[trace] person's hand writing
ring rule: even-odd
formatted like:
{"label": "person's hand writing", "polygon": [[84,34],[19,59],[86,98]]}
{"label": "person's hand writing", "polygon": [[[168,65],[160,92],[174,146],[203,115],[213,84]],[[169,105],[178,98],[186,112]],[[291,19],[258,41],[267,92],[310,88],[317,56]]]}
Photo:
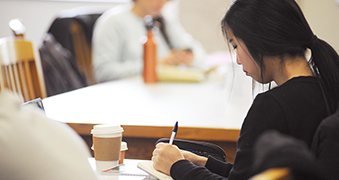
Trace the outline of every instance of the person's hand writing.
{"label": "person's hand writing", "polygon": [[187,66],[191,66],[192,63],[194,59],[194,55],[192,51],[190,50],[182,50],[178,52],[178,56],[180,63],[178,64],[183,64]]}
{"label": "person's hand writing", "polygon": [[158,143],[153,153],[152,159],[154,168],[155,169],[164,173],[170,175],[170,170],[172,165],[176,162],[180,160],[184,159],[184,158],[179,149],[177,146],[163,143]]}
{"label": "person's hand writing", "polygon": [[192,63],[194,59],[194,55],[192,51],[186,50],[182,50],[178,51],[174,50],[170,50],[172,51],[164,58],[160,61],[161,64],[168,65],[176,65],[183,64],[187,66],[190,66]]}
{"label": "person's hand writing", "polygon": [[180,62],[179,57],[178,59],[177,54],[175,50],[171,50],[169,54],[160,61],[161,64],[168,65],[178,65]]}
{"label": "person's hand writing", "polygon": [[207,158],[202,156],[197,155],[191,152],[183,150],[181,150],[181,152],[185,159],[189,160],[190,161],[196,165],[199,166],[205,166],[206,162],[207,162]]}

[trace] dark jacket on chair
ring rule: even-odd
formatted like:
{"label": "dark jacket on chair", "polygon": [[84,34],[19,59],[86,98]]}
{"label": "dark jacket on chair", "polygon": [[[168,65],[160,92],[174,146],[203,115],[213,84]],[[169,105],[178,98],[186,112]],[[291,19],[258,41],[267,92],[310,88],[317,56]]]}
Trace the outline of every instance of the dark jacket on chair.
{"label": "dark jacket on chair", "polygon": [[43,44],[39,50],[41,59],[41,63],[43,68],[45,83],[47,92],[47,96],[49,96],[65,92],[87,86],[86,80],[80,75],[76,69],[76,65],[71,63],[76,61],[71,59],[74,58],[72,54],[61,45],[57,42],[52,34],[48,33],[45,38]]}

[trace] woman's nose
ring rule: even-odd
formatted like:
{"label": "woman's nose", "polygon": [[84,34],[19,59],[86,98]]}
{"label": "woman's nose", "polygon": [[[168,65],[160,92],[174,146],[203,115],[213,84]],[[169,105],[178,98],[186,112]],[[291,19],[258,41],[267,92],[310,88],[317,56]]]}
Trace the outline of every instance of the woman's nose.
{"label": "woman's nose", "polygon": [[236,61],[238,65],[241,65],[241,63],[237,55],[236,56]]}

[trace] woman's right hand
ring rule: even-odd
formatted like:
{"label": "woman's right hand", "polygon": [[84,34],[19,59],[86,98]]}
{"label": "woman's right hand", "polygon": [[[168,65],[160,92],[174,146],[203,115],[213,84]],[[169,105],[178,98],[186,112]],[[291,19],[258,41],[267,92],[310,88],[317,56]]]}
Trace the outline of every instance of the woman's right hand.
{"label": "woman's right hand", "polygon": [[207,158],[202,156],[197,155],[191,152],[183,150],[181,150],[181,152],[185,159],[189,160],[190,161],[196,165],[199,166],[205,166],[206,162],[207,162]]}

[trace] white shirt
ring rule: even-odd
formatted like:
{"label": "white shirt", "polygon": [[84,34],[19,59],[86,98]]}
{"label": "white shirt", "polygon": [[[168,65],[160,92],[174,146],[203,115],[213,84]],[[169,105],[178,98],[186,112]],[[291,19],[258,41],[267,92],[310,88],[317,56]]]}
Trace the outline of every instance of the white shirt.
{"label": "white shirt", "polygon": [[[146,30],[143,18],[136,15],[132,12],[130,6],[125,6],[121,7],[115,7],[105,12],[96,22],[93,35],[92,48],[92,58],[94,75],[97,82],[103,82],[121,78],[141,73],[143,66],[143,43],[146,37]],[[191,48],[195,56],[193,66],[198,66],[202,64],[206,54],[201,44],[192,38],[183,28],[177,19],[170,17],[163,14],[167,35],[174,49],[178,49]],[[170,51],[170,49],[162,34],[159,30],[154,30],[154,39],[157,45],[157,54],[159,58],[166,56]]]}
{"label": "white shirt", "polygon": [[98,178],[87,160],[90,155],[89,150],[85,143],[77,133],[67,125],[47,118],[43,111],[39,108],[28,105],[23,105],[19,95],[4,89],[0,93],[0,155],[1,159],[0,164],[0,179],[12,179],[59,180],[63,179],[72,180],[94,180]]}

